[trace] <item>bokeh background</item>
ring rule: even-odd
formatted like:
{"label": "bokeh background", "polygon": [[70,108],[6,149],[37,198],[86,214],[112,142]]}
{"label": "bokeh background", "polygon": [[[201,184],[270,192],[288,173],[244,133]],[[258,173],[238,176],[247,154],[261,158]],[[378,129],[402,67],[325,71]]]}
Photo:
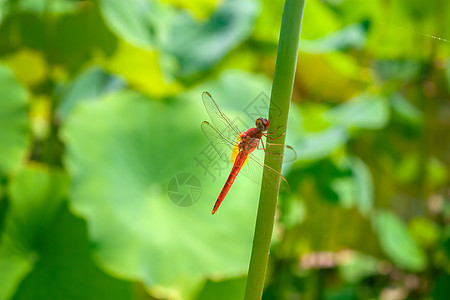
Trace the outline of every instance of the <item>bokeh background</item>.
{"label": "bokeh background", "polygon": [[[283,1],[231,0],[164,1],[148,0],[1,0],[0,5],[0,299],[154,299],[231,300],[243,298],[260,187],[240,175],[216,215],[209,214],[230,167],[219,161],[200,130],[201,121],[210,119],[201,104],[201,91],[208,90],[227,114],[244,128],[252,125],[255,113],[265,115],[274,71]],[[297,151],[297,159],[283,169],[291,188],[281,191],[265,291],[262,299],[290,300],[301,299],[345,300],[350,299],[450,299],[450,216],[449,187],[450,141],[450,3],[445,0],[306,0],[287,140]]]}

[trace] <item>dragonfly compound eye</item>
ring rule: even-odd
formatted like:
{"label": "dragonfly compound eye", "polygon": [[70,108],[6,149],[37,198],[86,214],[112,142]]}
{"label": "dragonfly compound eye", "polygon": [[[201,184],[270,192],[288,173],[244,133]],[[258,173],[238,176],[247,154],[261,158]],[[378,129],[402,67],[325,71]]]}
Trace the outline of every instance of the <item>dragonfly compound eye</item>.
{"label": "dragonfly compound eye", "polygon": [[260,130],[264,132],[269,128],[270,123],[267,119],[263,118],[258,118],[255,123],[256,127]]}

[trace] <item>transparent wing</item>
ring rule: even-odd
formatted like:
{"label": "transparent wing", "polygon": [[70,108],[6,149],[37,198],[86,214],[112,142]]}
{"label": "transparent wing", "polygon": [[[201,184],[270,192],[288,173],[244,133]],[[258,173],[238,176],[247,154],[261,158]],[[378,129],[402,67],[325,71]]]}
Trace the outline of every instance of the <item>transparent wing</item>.
{"label": "transparent wing", "polygon": [[[264,156],[265,154],[263,150],[256,149],[251,153],[249,154],[248,159],[245,166],[241,169],[241,173],[249,179],[257,184],[261,184],[262,180],[263,171],[266,171],[281,177],[281,179],[287,183],[286,179],[282,175],[282,174],[270,167],[264,164]],[[285,150],[288,148],[292,150],[295,155],[295,152],[292,147],[286,146]],[[271,153],[266,155],[272,155]],[[273,152],[276,153],[278,152]]]}
{"label": "transparent wing", "polygon": [[255,183],[259,185],[262,183],[262,179],[263,171],[265,167],[260,158],[256,157],[254,153],[250,153],[249,155],[246,163],[242,168],[240,172],[241,173],[250,180]]}
{"label": "transparent wing", "polygon": [[286,145],[284,147],[284,151],[282,152],[280,150],[281,146],[280,144],[272,143],[269,142],[268,144],[272,145],[271,146],[268,150],[269,152],[274,153],[283,153],[283,163],[285,163],[294,162],[297,158],[297,154],[293,147]]}
{"label": "transparent wing", "polygon": [[284,149],[284,153],[283,162],[285,163],[294,162],[297,158],[297,154],[293,147],[286,145]]}
{"label": "transparent wing", "polygon": [[221,134],[223,136],[234,142],[238,136],[240,136],[241,132],[237,126],[226,116],[209,93],[205,91],[202,95],[202,100],[206,110],[211,120],[215,127]]}
{"label": "transparent wing", "polygon": [[231,163],[231,156],[233,149],[236,144],[237,143],[225,136],[220,132],[212,125],[208,122],[204,121],[201,126],[203,132],[221,159],[227,163]]}

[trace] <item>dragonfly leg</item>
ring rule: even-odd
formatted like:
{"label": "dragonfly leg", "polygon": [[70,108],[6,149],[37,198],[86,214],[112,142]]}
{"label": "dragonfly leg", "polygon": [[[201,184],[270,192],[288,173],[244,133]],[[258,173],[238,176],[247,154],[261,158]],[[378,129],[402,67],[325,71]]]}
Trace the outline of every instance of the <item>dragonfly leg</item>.
{"label": "dragonfly leg", "polygon": [[[274,137],[269,137],[268,134],[263,134],[265,137],[271,140],[275,140],[282,136],[286,134],[285,132],[281,134],[277,137],[273,138]],[[275,133],[271,133],[269,134],[273,134]]]}
{"label": "dragonfly leg", "polygon": [[[259,143],[257,149],[260,150],[264,150],[264,151],[266,154],[277,155],[283,156],[285,154],[279,153],[271,153],[266,151],[268,150],[266,150],[263,142],[261,141],[262,148],[263,149],[259,148]],[[269,144],[272,145],[282,145],[280,144]]]}
{"label": "dragonfly leg", "polygon": [[276,133],[282,126],[281,125],[279,126],[278,127],[275,131],[271,133],[266,133],[270,135],[271,135]]}

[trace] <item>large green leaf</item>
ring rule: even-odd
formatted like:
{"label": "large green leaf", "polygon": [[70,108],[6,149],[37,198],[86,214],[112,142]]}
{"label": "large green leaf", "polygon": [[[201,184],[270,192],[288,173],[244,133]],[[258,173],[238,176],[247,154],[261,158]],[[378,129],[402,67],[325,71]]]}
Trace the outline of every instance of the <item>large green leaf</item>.
{"label": "large green leaf", "polygon": [[377,232],[381,247],[387,256],[398,266],[407,270],[418,272],[423,271],[427,265],[426,257],[424,252],[411,237],[406,226],[394,213],[387,211],[378,211],[375,216],[375,228]]}
{"label": "large green leaf", "polygon": [[19,283],[33,267],[38,257],[38,255],[35,250],[39,238],[45,231],[53,220],[58,209],[67,190],[68,180],[66,174],[56,171],[49,171],[42,167],[32,166],[20,170],[11,180],[8,193],[9,199],[9,205],[0,241],[0,287],[0,299],[8,299],[14,292]]}
{"label": "large green leaf", "polygon": [[[227,176],[227,169],[219,173],[212,164],[206,169],[201,168],[200,162],[206,149],[212,150],[200,131],[200,123],[207,118],[201,104],[199,88],[163,102],[157,102],[135,92],[125,92],[114,94],[95,102],[84,102],[70,115],[62,132],[68,150],[65,160],[73,181],[70,191],[71,204],[75,211],[87,219],[91,238],[95,244],[100,261],[111,274],[134,280],[140,280],[156,295],[173,299],[185,299],[207,277],[227,277],[245,274],[248,265],[258,192],[259,188],[244,178],[237,179],[217,214],[211,215],[212,206]],[[255,96],[266,88],[266,81],[261,83],[245,73],[229,72],[216,81],[204,85],[225,108],[227,99],[234,99],[234,109],[241,107],[248,99],[240,97],[240,93]],[[178,179],[187,177],[179,173],[190,173],[199,179],[202,188],[200,201],[189,207],[176,206],[169,200],[167,188],[176,175]],[[179,194],[188,193],[187,187],[180,185]],[[232,83],[232,89],[223,88]],[[210,176],[211,172],[216,176],[215,181]]]}
{"label": "large green leaf", "polygon": [[28,116],[27,93],[25,89],[16,81],[11,70],[0,64],[0,175],[10,172],[18,167],[20,163],[24,158],[27,147],[29,143],[28,136]]}

